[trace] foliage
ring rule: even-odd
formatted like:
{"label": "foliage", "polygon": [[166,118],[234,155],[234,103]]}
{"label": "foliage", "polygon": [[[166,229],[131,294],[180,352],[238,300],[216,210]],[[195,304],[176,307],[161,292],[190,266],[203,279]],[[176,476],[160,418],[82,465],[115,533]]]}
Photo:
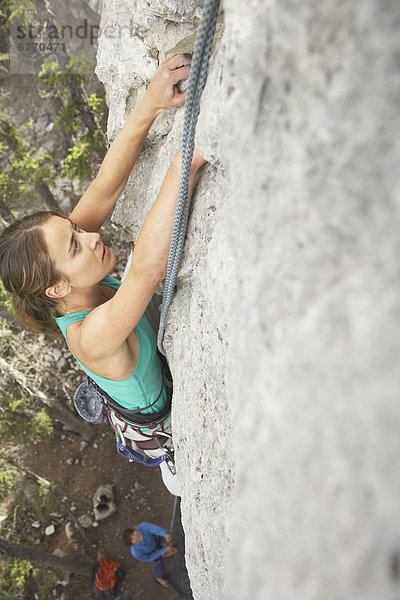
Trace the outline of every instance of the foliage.
{"label": "foliage", "polygon": [[87,97],[85,83],[88,76],[93,73],[93,63],[85,56],[81,58],[73,57],[63,68],[55,61],[44,61],[38,76],[41,81],[47,88],[52,93],[63,99],[63,105],[59,110],[54,122],[63,128],[65,132],[74,136],[75,144],[68,149],[68,153],[63,165],[63,173],[72,179],[78,179],[81,189],[86,181],[94,177],[94,165],[98,160],[103,158],[107,142],[105,132],[99,125],[98,118],[103,119],[105,112],[105,101],[94,93]]}
{"label": "foliage", "polygon": [[94,175],[93,161],[92,156],[94,151],[99,152],[102,156],[106,141],[104,131],[97,130],[93,132],[89,132],[81,137],[74,146],[68,149],[68,155],[65,160],[63,167],[63,171],[68,177],[79,180],[81,187],[84,181],[88,179],[93,179]]}
{"label": "foliage", "polygon": [[19,24],[28,24],[32,12],[36,11],[36,5],[30,0],[10,0],[9,4],[10,10],[8,17],[10,22],[18,21]]}
{"label": "foliage", "polygon": [[55,124],[59,124],[63,127],[66,132],[71,133],[76,133],[79,129],[79,124],[77,118],[79,115],[82,105],[82,103],[74,103],[70,102],[61,108],[58,113],[55,119]]}
{"label": "foliage", "polygon": [[29,413],[29,404],[26,398],[18,398],[13,396],[10,398],[2,399],[1,403],[0,422],[0,440],[4,440],[13,438],[20,433],[24,433],[31,440],[39,439],[53,432],[53,424],[44,406],[32,417]]}
{"label": "foliage", "polygon": [[47,600],[51,597],[52,591],[57,583],[58,579],[55,574],[48,570],[43,567],[38,567],[33,569],[33,575],[38,584],[39,589],[38,592],[38,600]]}
{"label": "foliage", "polygon": [[80,183],[82,184],[86,177],[91,177],[93,173],[88,158],[88,151],[90,145],[86,137],[80,139],[74,147],[69,148],[68,155],[65,160],[64,170],[67,175],[72,178],[78,178]]}
{"label": "foliage", "polygon": [[[17,132],[4,113],[4,109],[0,104],[0,157],[4,157],[7,163],[6,167],[0,174],[0,206],[5,206],[9,209],[28,199],[45,180],[54,179],[59,175],[77,179],[82,190],[87,181],[94,177],[94,170],[98,163],[104,156],[107,145],[106,135],[103,126],[106,110],[105,100],[93,93],[88,97],[85,87],[88,77],[94,73],[94,63],[85,56],[70,58],[67,64],[63,67],[54,61],[44,61],[37,78],[54,97],[60,98],[63,103],[55,119],[55,124],[60,125],[67,135],[72,136],[73,145],[69,148],[60,172],[56,168],[51,156],[31,145],[20,135],[32,128],[32,119],[28,120]],[[12,3],[9,18],[21,19],[21,10],[26,16],[35,6],[27,0]],[[5,18],[6,12],[0,8],[0,17]]]}
{"label": "foliage", "polygon": [[105,99],[97,96],[94,92],[89,97],[89,105],[92,110],[96,113],[100,112],[101,108],[104,107],[105,103]]}
{"label": "foliage", "polygon": [[[15,127],[10,126],[4,114],[4,108],[0,105],[0,156],[4,155],[9,157],[9,164],[5,171],[0,174],[0,205],[5,205],[9,208],[15,206],[15,204],[28,198],[38,187],[42,183],[43,179],[50,177],[54,172],[51,156],[34,147],[29,147],[29,143],[18,134]],[[31,127],[31,119],[25,125],[26,129]]]}
{"label": "foliage", "polygon": [[49,484],[47,481],[43,480],[40,482],[39,491],[39,496],[43,498],[47,498],[50,492],[54,492],[56,487],[55,484]]}
{"label": "foliage", "polygon": [[53,493],[55,489],[55,484],[49,484],[44,480],[40,482],[38,493],[38,497],[34,499],[33,505],[36,512],[42,524],[45,524],[48,520],[49,516],[49,512],[55,508],[56,502]]}
{"label": "foliage", "polygon": [[2,399],[0,417],[0,440],[4,441],[8,439],[13,438],[19,433],[24,431],[26,418],[24,412],[27,407],[27,402],[25,398],[19,398],[11,397],[11,399]]}
{"label": "foliage", "polygon": [[5,466],[1,460],[0,463],[0,501],[4,500],[13,489],[15,482],[15,474],[16,474],[15,470],[9,467]]}
{"label": "foliage", "polygon": [[32,421],[28,422],[26,428],[26,432],[27,436],[30,440],[39,439],[46,435],[50,435],[53,431],[53,427],[51,419],[49,416],[45,407],[42,407],[33,419]]}
{"label": "foliage", "polygon": [[33,567],[29,561],[15,558],[7,558],[2,560],[3,564],[3,568],[0,577],[0,600],[19,600],[25,597],[25,593],[28,582],[31,578],[35,580],[38,588],[38,596],[39,600],[46,600],[50,597],[52,589],[56,586],[57,578],[53,573],[49,573],[44,567]]}
{"label": "foliage", "polygon": [[25,197],[32,189],[36,189],[43,179],[49,177],[52,170],[49,161],[51,161],[51,156],[35,148],[31,148],[23,154],[18,153],[16,158],[12,164],[11,171],[15,173],[14,178],[17,187],[16,189],[21,197]]}
{"label": "foliage", "polygon": [[6,559],[6,572],[3,577],[3,584],[10,589],[8,589],[8,593],[13,592],[18,592],[23,593],[25,586],[27,580],[29,576],[31,566],[28,561],[11,558]]}
{"label": "foliage", "polygon": [[21,25],[27,25],[32,18],[32,14],[36,9],[35,4],[29,0],[0,0],[0,72],[7,72],[9,67],[9,40],[10,22],[16,22]]}
{"label": "foliage", "polygon": [[[2,280],[0,278],[0,306],[4,307],[9,315],[14,315],[14,309],[12,300],[12,296],[5,288]],[[0,322],[0,329],[2,329],[4,325],[5,324]],[[1,175],[0,173],[0,179],[1,177],[2,173]]]}
{"label": "foliage", "polygon": [[20,24],[28,25],[32,12],[36,11],[36,5],[30,0],[0,0],[0,21],[4,29],[4,33],[8,35],[9,31],[9,24],[16,21]]}
{"label": "foliage", "polygon": [[[56,124],[60,124],[67,133],[75,133],[84,129],[84,124],[82,121],[82,114],[89,109],[94,113],[100,113],[101,109],[105,107],[105,100],[94,93],[89,96],[88,100],[76,100],[66,103],[59,111],[55,121]],[[89,140],[93,140],[95,146],[105,143],[105,133],[101,130],[95,130],[88,132],[90,135]]]}
{"label": "foliage", "polygon": [[83,58],[72,57],[64,67],[61,67],[57,61],[44,61],[39,72],[38,77],[47,87],[47,88],[57,96],[70,97],[71,87],[76,87],[84,84],[87,76],[93,73],[95,64],[86,56],[81,57]]}

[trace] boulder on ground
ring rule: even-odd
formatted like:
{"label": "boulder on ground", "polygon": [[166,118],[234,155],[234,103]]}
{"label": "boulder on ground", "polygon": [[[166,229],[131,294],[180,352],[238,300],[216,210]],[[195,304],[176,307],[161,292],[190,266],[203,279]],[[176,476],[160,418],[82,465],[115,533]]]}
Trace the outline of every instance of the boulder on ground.
{"label": "boulder on ground", "polygon": [[116,510],[116,505],[114,501],[114,497],[112,488],[112,484],[104,484],[99,487],[93,497],[94,515],[96,520],[104,519],[112,515]]}

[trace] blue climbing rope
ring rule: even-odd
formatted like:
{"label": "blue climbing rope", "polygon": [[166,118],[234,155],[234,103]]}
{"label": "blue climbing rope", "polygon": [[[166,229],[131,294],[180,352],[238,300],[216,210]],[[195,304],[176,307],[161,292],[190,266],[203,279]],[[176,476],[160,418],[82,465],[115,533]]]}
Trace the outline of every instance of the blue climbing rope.
{"label": "blue climbing rope", "polygon": [[197,33],[186,96],[182,144],[182,172],[174,223],[171,240],[160,319],[157,341],[159,351],[165,356],[165,351],[163,345],[164,332],[167,314],[174,294],[176,278],[181,259],[188,218],[188,199],[189,177],[193,154],[195,133],[200,107],[200,99],[205,85],[219,7],[220,0],[205,0]]}

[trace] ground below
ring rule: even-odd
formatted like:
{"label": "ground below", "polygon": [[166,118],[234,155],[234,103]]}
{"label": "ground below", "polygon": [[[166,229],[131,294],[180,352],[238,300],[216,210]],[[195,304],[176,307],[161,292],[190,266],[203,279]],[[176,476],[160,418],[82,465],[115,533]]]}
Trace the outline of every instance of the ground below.
{"label": "ground below", "polygon": [[[37,532],[38,548],[51,552],[59,548],[83,561],[95,564],[98,558],[102,557],[122,563],[126,572],[123,587],[123,599],[144,597],[148,600],[177,598],[173,592],[162,588],[154,582],[151,566],[136,560],[130,555],[129,548],[122,541],[122,533],[126,528],[133,527],[143,521],[155,522],[169,530],[173,511],[174,499],[163,485],[159,468],[147,468],[135,463],[130,463],[116,453],[114,435],[105,425],[96,426],[96,436],[86,447],[75,434],[67,434],[59,428],[54,434],[33,444],[23,460],[24,466],[55,484],[64,496],[50,512],[46,523],[42,523]],[[71,521],[87,514],[94,522],[92,497],[101,484],[112,484],[117,508],[116,512],[108,518],[98,521],[98,527],[89,526],[75,533],[75,550],[65,544],[65,525],[67,520]],[[90,583],[84,577],[72,575],[70,582],[63,589],[59,588],[55,597],[65,600],[90,600]],[[45,536],[44,529],[52,524],[57,528],[53,535]],[[32,527],[33,515],[26,515],[25,527]]]}

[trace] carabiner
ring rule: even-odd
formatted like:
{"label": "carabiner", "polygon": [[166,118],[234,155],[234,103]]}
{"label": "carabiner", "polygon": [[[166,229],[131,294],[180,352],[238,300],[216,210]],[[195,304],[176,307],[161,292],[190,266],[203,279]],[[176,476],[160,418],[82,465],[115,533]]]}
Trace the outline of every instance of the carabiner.
{"label": "carabiner", "polygon": [[121,450],[123,450],[125,449],[127,445],[121,427],[119,423],[114,423],[114,426],[116,430],[116,435],[118,435],[120,440],[121,445],[120,446]]}

